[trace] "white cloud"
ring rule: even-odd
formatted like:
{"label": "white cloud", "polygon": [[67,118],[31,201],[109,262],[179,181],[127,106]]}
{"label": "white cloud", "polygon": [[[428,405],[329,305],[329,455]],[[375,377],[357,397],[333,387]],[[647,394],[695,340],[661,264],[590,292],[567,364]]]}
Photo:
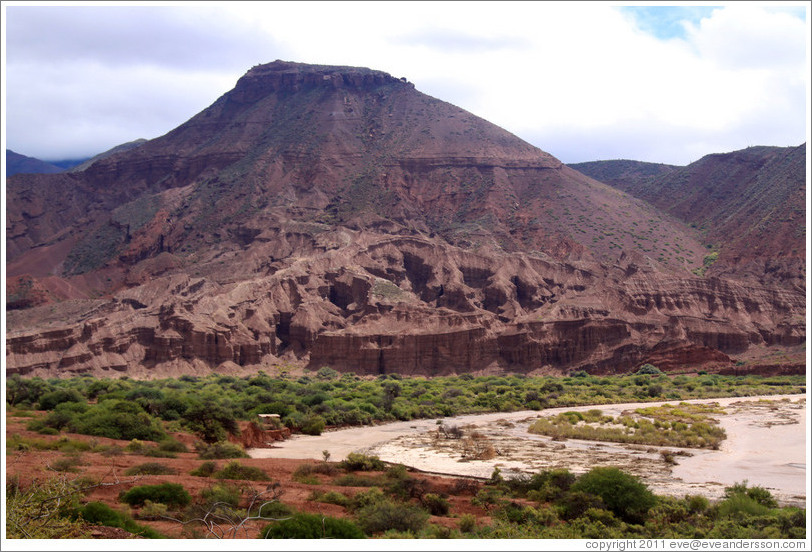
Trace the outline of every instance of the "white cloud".
{"label": "white cloud", "polygon": [[[23,136],[45,119],[56,152],[60,137],[68,136],[64,143],[78,143],[71,134],[81,117],[94,123],[92,134],[114,140],[98,150],[141,136],[163,134],[215,100],[251,66],[279,58],[299,62],[372,67],[411,80],[419,90],[459,106],[501,126],[569,162],[618,156],[682,164],[697,159],[696,144],[731,150],[753,144],[798,145],[806,138],[807,23],[793,13],[756,5],[732,4],[687,27],[685,37],[663,40],[638,27],[632,15],[602,3],[496,2],[234,2],[220,5],[191,5],[128,13],[90,8],[57,17],[52,14],[27,20],[10,9],[8,54],[9,143],[30,145],[25,155],[41,154],[35,147],[46,140],[42,135]],[[26,64],[36,63],[41,73],[25,71]],[[20,27],[38,40],[19,38]],[[104,120],[116,121],[115,128],[105,130]],[[580,134],[583,149],[575,149]],[[128,123],[128,112],[138,114]],[[60,93],[51,85],[60,81]]]}

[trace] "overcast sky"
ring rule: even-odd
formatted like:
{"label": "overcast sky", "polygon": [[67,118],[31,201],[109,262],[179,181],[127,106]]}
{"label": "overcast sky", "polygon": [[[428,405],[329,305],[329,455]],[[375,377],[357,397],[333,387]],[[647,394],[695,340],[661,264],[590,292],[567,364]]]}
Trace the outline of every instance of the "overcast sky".
{"label": "overcast sky", "polygon": [[136,138],[155,138],[180,125],[229,90],[251,66],[276,60],[371,67],[412,81],[418,90],[463,108],[502,127],[567,163],[620,158],[685,165],[709,153],[732,151],[754,145],[797,146],[808,138],[809,23],[808,2],[681,7],[614,7],[604,2],[446,2],[309,2],[187,3],[145,6],[134,3],[82,6],[37,5],[32,2],[3,2],[5,147],[22,154],[50,160],[89,156]]}

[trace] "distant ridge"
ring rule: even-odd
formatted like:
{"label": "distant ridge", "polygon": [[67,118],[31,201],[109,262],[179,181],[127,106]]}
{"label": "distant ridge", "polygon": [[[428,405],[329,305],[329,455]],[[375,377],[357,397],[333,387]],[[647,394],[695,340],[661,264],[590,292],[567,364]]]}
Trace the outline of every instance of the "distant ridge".
{"label": "distant ridge", "polygon": [[23,155],[6,148],[6,161],[5,166],[6,178],[15,174],[50,174],[62,172],[63,168],[36,158]]}
{"label": "distant ridge", "polygon": [[124,152],[139,146],[146,142],[146,139],[138,139],[133,141],[127,142],[114,147],[106,151],[96,155],[78,165],[74,166],[69,169],[69,172],[80,172],[85,170],[94,163],[118,153]]}
{"label": "distant ridge", "polygon": [[624,184],[627,188],[630,183],[653,177],[662,176],[680,168],[679,166],[622,159],[623,160],[606,160],[578,163],[568,165],[572,168],[599,181],[624,189]]}

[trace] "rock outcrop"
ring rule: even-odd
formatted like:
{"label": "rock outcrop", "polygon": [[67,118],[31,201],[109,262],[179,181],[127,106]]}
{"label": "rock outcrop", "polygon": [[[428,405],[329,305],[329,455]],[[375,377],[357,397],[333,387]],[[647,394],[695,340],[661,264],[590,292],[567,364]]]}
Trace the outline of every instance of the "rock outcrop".
{"label": "rock outcrop", "polygon": [[[387,236],[345,231],[348,245],[297,259],[255,277],[223,282],[226,266],[204,278],[174,273],[123,291],[77,315],[78,323],[28,331],[20,328],[7,334],[7,370],[27,375],[81,374],[153,377],[206,370],[239,374],[290,361],[369,375],[392,373],[427,376],[502,371],[529,373],[562,373],[579,368],[594,373],[624,373],[647,361],[669,371],[701,366],[725,369],[753,347],[801,347],[805,338],[804,297],[796,293],[711,278],[668,278],[626,260],[613,266],[557,262],[520,253],[471,252],[428,238]],[[276,248],[266,242],[247,249],[246,257],[262,258],[260,250]],[[11,326],[22,326],[22,316],[35,313],[35,309],[11,315]]]}

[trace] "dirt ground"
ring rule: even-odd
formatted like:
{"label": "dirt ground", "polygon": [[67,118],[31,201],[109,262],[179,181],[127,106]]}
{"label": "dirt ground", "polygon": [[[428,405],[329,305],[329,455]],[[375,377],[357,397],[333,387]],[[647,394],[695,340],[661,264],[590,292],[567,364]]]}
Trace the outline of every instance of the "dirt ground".
{"label": "dirt ground", "polygon": [[[54,462],[70,455],[57,451],[31,450],[27,451],[10,451],[6,456],[6,473],[8,478],[18,478],[22,487],[57,476],[63,476],[70,480],[83,477],[89,477],[106,484],[92,490],[83,501],[102,501],[117,510],[129,512],[137,523],[151,527],[170,537],[206,538],[206,534],[200,525],[183,526],[175,522],[138,519],[140,509],[129,507],[118,499],[120,494],[137,485],[147,485],[167,482],[181,484],[194,498],[218,480],[188,474],[203,463],[196,452],[178,453],[176,458],[159,458],[128,453],[112,456],[91,452],[80,452],[80,464],[73,473],[57,472],[52,469]],[[369,488],[332,485],[330,476],[315,474],[319,484],[300,483],[294,480],[294,473],[300,465],[318,463],[307,459],[278,459],[244,458],[239,460],[240,464],[261,468],[276,482],[280,483],[282,503],[300,512],[317,513],[339,518],[349,516],[342,506],[317,502],[309,499],[314,491],[326,492],[337,491],[351,496]],[[459,486],[459,479],[414,473],[413,477],[424,480],[430,492],[447,494],[453,516],[432,516],[429,521],[436,525],[457,528],[460,515],[471,514],[476,517],[479,525],[489,525],[490,518],[484,509],[471,505],[470,500],[478,487]],[[116,445],[123,448],[130,442],[68,433],[52,436],[41,435],[24,429],[31,418],[6,415],[6,437],[16,434],[26,438],[44,441],[55,441],[64,437],[99,445]],[[125,476],[124,470],[148,462],[157,462],[175,470],[177,475]],[[124,538],[121,531],[112,531],[103,527],[94,527],[93,538]],[[256,538],[267,522],[258,522],[248,526],[248,532],[240,537]],[[190,446],[195,441],[191,435],[179,433],[172,436]],[[268,482],[241,482],[261,491],[267,487]],[[215,460],[219,469],[230,460]],[[365,472],[364,475],[375,476],[376,472]],[[342,459],[333,457],[330,462]]]}

